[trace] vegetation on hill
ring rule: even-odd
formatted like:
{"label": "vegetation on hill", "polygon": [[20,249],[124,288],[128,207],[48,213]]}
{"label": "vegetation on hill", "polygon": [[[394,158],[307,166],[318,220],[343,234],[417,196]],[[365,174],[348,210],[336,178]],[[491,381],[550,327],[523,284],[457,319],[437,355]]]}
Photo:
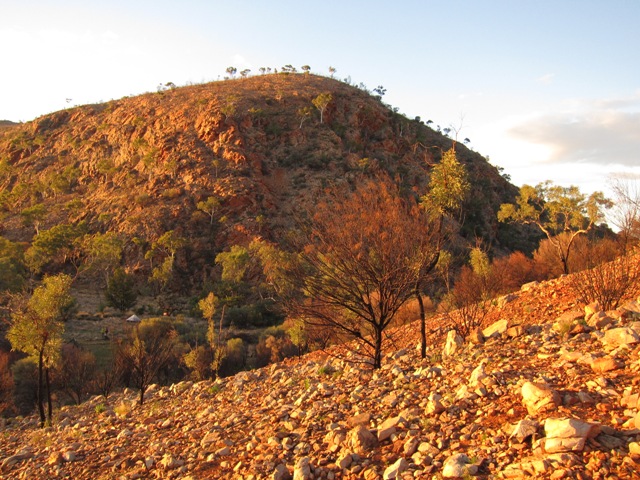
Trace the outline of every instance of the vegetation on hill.
{"label": "vegetation on hill", "polygon": [[[21,405],[42,404],[42,373],[47,375],[47,390],[67,391],[74,402],[93,390],[106,394],[118,384],[138,386],[141,401],[150,382],[225,375],[299,354],[341,339],[329,325],[337,326],[370,349],[374,367],[381,367],[383,334],[411,309],[409,299],[416,298],[425,330],[423,295],[441,301],[440,308],[463,312],[448,318],[465,334],[481,325],[494,297],[527,282],[579,268],[584,255],[555,255],[564,211],[551,212],[552,198],[525,196],[481,156],[417,118],[410,120],[382,102],[383,86],[371,91],[329,78],[286,71],[180,88],[169,84],[155,93],[66,110],[0,130],[0,315],[13,329],[26,319],[50,319],[51,351],[37,358],[10,334],[12,346],[34,357],[37,362],[0,351],[0,383],[25,395]],[[75,285],[71,293],[103,299],[106,304],[77,314],[63,327],[55,307],[32,315],[28,307],[38,300],[40,282],[62,275]],[[598,215],[584,211],[581,199],[569,222],[574,231],[613,235],[607,228],[590,228]],[[147,317],[139,324],[122,322],[125,311]],[[524,224],[534,221],[548,237],[530,258],[542,234]],[[39,374],[37,399],[29,397],[33,372]],[[573,251],[589,245],[590,239],[574,236]],[[4,326],[0,328],[0,350],[8,350]],[[77,387],[86,379],[94,375],[90,388]],[[558,203],[570,197],[558,189]],[[109,318],[107,305],[121,312]],[[532,210],[537,218],[515,214]],[[243,329],[261,327],[260,335]],[[8,412],[12,402],[0,397]]]}

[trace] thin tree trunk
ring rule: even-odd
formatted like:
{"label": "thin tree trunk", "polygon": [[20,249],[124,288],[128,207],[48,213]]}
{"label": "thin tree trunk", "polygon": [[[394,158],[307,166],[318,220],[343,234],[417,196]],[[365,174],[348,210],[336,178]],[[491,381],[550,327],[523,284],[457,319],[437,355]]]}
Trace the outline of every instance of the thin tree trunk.
{"label": "thin tree trunk", "polygon": [[378,370],[381,366],[382,352],[382,330],[378,328],[375,333],[375,344],[374,361],[373,368]]}
{"label": "thin tree trunk", "polygon": [[49,368],[46,368],[45,373],[46,384],[47,392],[47,407],[48,405],[47,414],[47,418],[49,426],[53,425],[52,424],[52,408],[51,387],[49,371]]}
{"label": "thin tree trunk", "polygon": [[426,318],[424,304],[422,297],[419,290],[418,286],[416,286],[415,294],[418,301],[420,314],[421,336],[421,358],[424,359],[426,358]]}
{"label": "thin tree trunk", "polygon": [[38,370],[38,377],[37,396],[37,400],[40,419],[40,427],[44,427],[45,421],[45,413],[43,403],[43,363],[44,365],[43,357],[44,353],[41,350],[39,355]]}

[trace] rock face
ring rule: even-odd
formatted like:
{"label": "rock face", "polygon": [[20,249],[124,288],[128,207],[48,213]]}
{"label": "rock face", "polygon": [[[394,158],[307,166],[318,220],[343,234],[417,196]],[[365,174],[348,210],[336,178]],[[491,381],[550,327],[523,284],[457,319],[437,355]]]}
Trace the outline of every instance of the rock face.
{"label": "rock face", "polygon": [[[370,371],[337,348],[328,357],[322,351],[224,379],[152,387],[143,407],[118,408],[135,404],[138,392],[127,390],[59,410],[54,426],[39,430],[35,416],[0,420],[0,479],[153,479],[291,480],[476,478],[480,480],[507,479],[640,479],[640,342],[603,347],[606,332],[614,329],[633,330],[634,318],[610,312],[611,324],[581,333],[554,332],[552,325],[564,310],[575,310],[575,297],[569,296],[561,280],[541,284],[505,305],[500,317],[530,319],[519,336],[500,335],[482,344],[457,344],[455,356],[441,357],[445,336],[442,317],[434,317],[427,358],[421,359],[415,325],[409,324],[395,331],[394,348],[389,348],[380,370]],[[593,368],[595,360],[610,357],[618,363],[615,370]],[[546,312],[537,318],[529,312]]]}

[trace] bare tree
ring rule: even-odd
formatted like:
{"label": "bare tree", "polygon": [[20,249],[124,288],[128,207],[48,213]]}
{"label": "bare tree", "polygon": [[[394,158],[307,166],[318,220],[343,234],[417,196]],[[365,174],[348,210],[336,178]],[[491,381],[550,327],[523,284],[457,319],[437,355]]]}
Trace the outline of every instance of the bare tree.
{"label": "bare tree", "polygon": [[631,246],[640,241],[640,179],[627,178],[623,177],[614,177],[609,181],[614,194],[614,207],[611,213],[611,221],[620,230],[620,236],[624,246],[625,252]]}
{"label": "bare tree", "polygon": [[387,177],[362,180],[354,192],[335,187],[317,206],[314,215],[300,226],[300,234],[295,240],[294,249],[299,252],[299,261],[291,271],[292,282],[302,294],[287,301],[291,316],[304,319],[308,324],[332,329],[339,336],[354,340],[374,368],[379,368],[381,364],[385,331],[402,305],[414,295],[416,286],[425,274],[438,250],[438,230],[433,219],[414,200],[401,198],[397,189]]}

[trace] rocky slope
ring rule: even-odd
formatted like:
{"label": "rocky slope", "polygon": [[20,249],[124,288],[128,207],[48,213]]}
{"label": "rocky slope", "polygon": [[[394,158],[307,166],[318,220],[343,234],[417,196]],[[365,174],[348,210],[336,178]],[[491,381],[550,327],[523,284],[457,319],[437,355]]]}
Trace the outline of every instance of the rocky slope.
{"label": "rocky slope", "polygon": [[540,284],[527,284],[518,292],[499,299],[491,325],[466,344],[449,333],[442,317],[432,318],[428,359],[419,359],[417,323],[400,327],[379,372],[356,366],[338,350],[315,354],[213,382],[185,383],[149,389],[145,406],[135,407],[136,393],[127,391],[104,398],[97,397],[79,407],[63,407],[53,427],[40,430],[34,417],[10,421],[2,426],[0,448],[0,478],[134,479],[138,478],[251,479],[530,478],[628,479],[640,477],[640,298],[615,311],[603,312],[595,305],[580,307],[564,278]]}
{"label": "rocky slope", "polygon": [[[311,207],[323,188],[337,182],[355,182],[358,175],[385,171],[398,181],[404,190],[424,195],[430,166],[439,160],[443,149],[451,148],[452,140],[426,126],[423,122],[402,117],[370,93],[333,79],[309,75],[287,75],[277,74],[191,86],[60,111],[21,125],[9,125],[0,131],[0,234],[13,241],[31,242],[35,231],[32,219],[36,213],[39,231],[57,224],[86,221],[90,232],[116,231],[127,240],[126,260],[129,267],[150,270],[144,256],[150,244],[170,229],[190,241],[178,252],[176,262],[183,284],[199,286],[207,276],[216,254],[235,243],[246,243],[256,235],[277,241],[291,225],[291,217]],[[468,238],[483,237],[487,244],[507,251],[519,246],[512,227],[498,224],[495,214],[501,203],[512,201],[517,191],[483,157],[458,144],[458,158],[468,166],[473,190],[465,207],[463,232]],[[322,123],[312,100],[325,92],[333,97],[324,112]],[[214,213],[198,210],[197,204],[213,196],[221,202]]]}

